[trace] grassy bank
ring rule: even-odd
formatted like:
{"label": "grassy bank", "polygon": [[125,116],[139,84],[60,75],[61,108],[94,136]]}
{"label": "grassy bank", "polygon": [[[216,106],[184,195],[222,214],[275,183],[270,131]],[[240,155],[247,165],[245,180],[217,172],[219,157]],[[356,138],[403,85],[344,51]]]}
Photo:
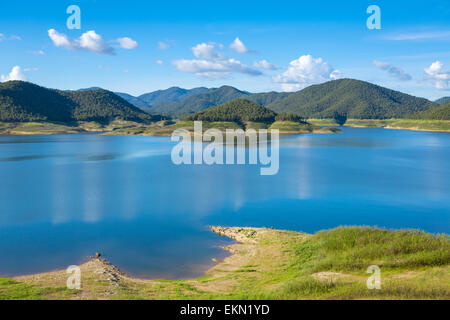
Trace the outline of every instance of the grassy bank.
{"label": "grassy bank", "polygon": [[[393,129],[401,129],[425,131],[450,132],[450,120],[433,120],[411,119],[348,119],[343,126],[358,127],[381,127]],[[323,126],[334,126],[338,125],[334,119],[307,119],[311,124]]]}
{"label": "grassy bank", "polygon": [[[85,133],[89,132],[113,135],[135,135],[158,136],[170,136],[175,129],[185,129],[191,132],[194,131],[194,121],[174,121],[164,120],[149,124],[138,123],[130,121],[114,121],[108,124],[103,124],[95,122],[79,122],[67,125],[45,122],[0,122],[0,135],[37,135],[64,134]],[[299,123],[287,121],[278,121],[270,124],[251,122],[240,123],[220,121],[210,122],[203,121],[202,126],[204,131],[213,128],[220,130],[224,133],[226,129],[256,129],[279,129],[281,134],[320,133],[330,133],[341,132],[336,128],[325,128],[305,123]]]}
{"label": "grassy bank", "polygon": [[[184,280],[146,280],[130,277],[105,261],[94,259],[80,266],[82,273],[82,285],[80,290],[65,290],[67,275],[65,270],[0,280],[0,299],[450,299],[450,240],[448,235],[433,235],[419,231],[403,230],[394,231],[367,227],[343,227],[311,234],[262,228],[234,228],[212,227],[213,232],[235,239],[236,243],[224,248],[232,254],[219,262],[202,277]],[[378,265],[381,270],[381,290],[369,290],[366,285],[369,275],[365,273],[369,265]]]}
{"label": "grassy bank", "polygon": [[[203,131],[213,128],[220,130],[224,133],[226,129],[243,129],[241,130],[253,129],[257,130],[262,129],[278,129],[281,134],[323,133],[336,133],[341,131],[339,129],[332,127],[322,127],[306,123],[302,123],[290,121],[277,121],[270,124],[265,123],[249,122],[242,123],[223,121],[213,121],[215,122],[202,121],[202,127]],[[183,121],[162,121],[146,127],[126,128],[114,130],[105,134],[122,135],[135,134],[153,136],[170,136],[175,129],[185,129],[191,132],[194,132],[194,121],[181,120]]]}

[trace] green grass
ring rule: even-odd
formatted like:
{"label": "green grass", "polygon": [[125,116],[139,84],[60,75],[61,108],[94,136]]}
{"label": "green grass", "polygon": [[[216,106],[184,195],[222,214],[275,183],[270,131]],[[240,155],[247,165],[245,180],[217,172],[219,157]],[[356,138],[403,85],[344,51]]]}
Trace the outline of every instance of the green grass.
{"label": "green grass", "polygon": [[314,248],[314,262],[311,267],[313,272],[326,271],[352,272],[359,271],[372,264],[377,264],[380,268],[397,269],[442,266],[450,263],[450,244],[448,235],[432,235],[421,231],[409,230],[394,231],[367,227],[344,227],[326,231],[319,232],[307,242],[299,246],[300,256],[305,248]]}
{"label": "green grass", "polygon": [[[412,119],[348,119],[343,126],[358,127],[380,127],[400,129],[420,130],[427,131],[435,131],[450,132],[450,120],[434,120]],[[338,125],[334,119],[308,119],[308,122],[315,125],[323,126],[328,125],[333,126]]]}
{"label": "green grass", "polygon": [[64,298],[70,295],[70,291],[65,287],[59,287],[37,288],[33,287],[33,286],[21,283],[9,278],[0,278],[0,300],[35,300],[42,299],[49,296],[56,296],[62,298]]}
{"label": "green grass", "polygon": [[[270,229],[240,228],[230,228],[246,238],[241,245],[233,245],[233,254],[228,261],[219,264],[209,272],[199,278],[183,280],[159,280],[145,281],[129,278],[121,280],[117,287],[105,286],[106,281],[100,281],[97,273],[83,274],[83,288],[88,291],[79,293],[83,297],[96,297],[106,291],[112,291],[110,295],[100,297],[111,299],[316,299],[450,299],[450,237],[445,234],[431,234],[416,230],[392,230],[370,227],[341,227],[322,231],[312,235],[296,232]],[[46,273],[45,278],[41,277],[38,283],[23,278],[19,281],[8,279],[0,279],[0,299],[63,299],[77,293],[66,290],[53,279],[59,278]],[[369,276],[366,272],[369,265],[377,265],[381,271],[381,290],[368,290],[366,283]]]}

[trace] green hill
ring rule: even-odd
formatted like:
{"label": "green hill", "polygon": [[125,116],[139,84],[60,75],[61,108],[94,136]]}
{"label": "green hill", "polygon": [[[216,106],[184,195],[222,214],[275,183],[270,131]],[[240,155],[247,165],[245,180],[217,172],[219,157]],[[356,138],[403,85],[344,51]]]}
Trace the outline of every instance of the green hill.
{"label": "green hill", "polygon": [[146,112],[151,112],[150,107],[147,103],[143,101],[139,98],[129,94],[120,92],[113,92],[117,95],[128,102],[142,110]]}
{"label": "green hill", "polygon": [[246,97],[250,94],[248,93],[229,86],[223,86],[219,88],[208,89],[205,92],[191,96],[181,101],[157,106],[152,108],[153,112],[160,114],[169,115],[176,118],[193,113],[206,109],[212,106],[216,106],[241,97]]}
{"label": "green hill", "polygon": [[449,104],[450,102],[450,97],[443,97],[435,101],[437,104],[442,105]]}
{"label": "green hill", "polygon": [[190,121],[195,121],[195,120],[212,122],[217,121],[222,121],[243,123],[248,121],[255,122],[261,122],[270,123],[274,121],[276,116],[276,113],[253,102],[245,99],[236,99],[221,105],[212,107],[188,116],[183,117],[183,120]]}
{"label": "green hill", "polygon": [[154,120],[159,120],[160,117],[153,117],[132,105],[112,92],[101,89],[74,91],[64,91],[49,89],[27,82],[21,81],[10,81],[0,84],[0,121],[13,122],[46,121],[67,123],[77,121],[88,121],[109,122],[113,120],[127,120],[139,122],[148,122]]}
{"label": "green hill", "polygon": [[300,91],[294,93],[281,100],[280,100],[265,106],[277,112],[292,112],[308,118],[337,118],[344,121],[346,118],[363,119],[377,119],[400,118],[406,115],[421,111],[426,110],[436,105],[436,104],[423,98],[419,98],[362,81],[350,79],[340,79],[308,87]]}
{"label": "green hill", "polygon": [[202,87],[190,89],[185,89],[177,87],[172,87],[164,90],[159,90],[141,95],[138,98],[143,101],[152,109],[152,108],[160,105],[167,104],[180,101],[194,95],[201,94],[209,89]]}
{"label": "green hill", "polygon": [[409,116],[407,117],[411,119],[430,120],[450,120],[450,103],[448,104],[435,107],[434,107],[425,111],[419,112]]}
{"label": "green hill", "polygon": [[268,92],[264,93],[258,93],[252,94],[245,98],[256,103],[262,106],[267,106],[271,104],[282,100],[289,96],[289,95],[293,93],[287,92]]}

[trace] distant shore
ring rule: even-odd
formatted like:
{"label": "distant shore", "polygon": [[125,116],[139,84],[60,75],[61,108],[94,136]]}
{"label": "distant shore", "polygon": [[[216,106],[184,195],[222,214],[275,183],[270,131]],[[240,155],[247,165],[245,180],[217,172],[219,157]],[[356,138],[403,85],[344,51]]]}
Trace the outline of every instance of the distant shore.
{"label": "distant shore", "polygon": [[[0,135],[6,136],[29,135],[44,135],[65,134],[88,133],[110,135],[131,135],[154,136],[170,136],[175,129],[185,129],[191,132],[194,130],[193,121],[173,121],[165,120],[149,124],[140,123],[129,121],[121,121],[117,120],[107,124],[102,124],[94,122],[82,122],[70,124],[43,122],[18,122],[14,123],[0,122]],[[325,133],[336,133],[341,131],[334,127],[326,127],[318,126],[306,123],[299,123],[288,121],[277,121],[272,124],[256,123],[252,122],[241,124],[230,122],[203,122],[204,130],[214,128],[225,131],[227,129],[241,129],[245,130],[250,129],[269,129],[278,129],[281,134]]]}
{"label": "distant shore", "polygon": [[[63,270],[11,278],[0,278],[0,299],[450,299],[450,239],[448,235],[436,235],[410,230],[389,230],[367,227],[342,227],[312,234],[263,228],[223,227],[210,227],[213,232],[232,239],[237,242],[223,248],[231,254],[214,265],[201,277],[183,280],[144,280],[127,275],[105,260],[95,258],[81,265],[81,290],[65,288],[68,274]],[[366,271],[370,265],[375,265],[381,269],[381,289],[368,289],[366,284],[369,276]]]}
{"label": "distant shore", "polygon": [[[355,127],[359,127],[363,128],[368,127],[376,127],[390,129],[399,129],[417,131],[442,132],[450,132],[450,120],[428,120],[406,119],[348,119],[342,126]],[[308,119],[309,122],[315,125],[339,126],[333,119]]]}

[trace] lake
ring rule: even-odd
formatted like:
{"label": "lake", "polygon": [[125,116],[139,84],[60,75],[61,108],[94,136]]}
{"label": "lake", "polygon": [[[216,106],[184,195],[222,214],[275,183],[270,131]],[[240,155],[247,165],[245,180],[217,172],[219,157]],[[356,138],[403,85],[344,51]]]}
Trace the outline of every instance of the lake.
{"label": "lake", "polygon": [[311,134],[284,136],[280,142],[279,173],[272,176],[260,176],[260,165],[173,165],[170,155],[174,143],[167,137],[119,136],[103,136],[91,134],[40,136],[0,137],[0,276],[19,275],[60,269],[86,261],[86,257],[98,251],[124,271],[136,276],[148,278],[180,278],[197,276],[211,266],[213,257],[222,258],[227,255],[220,247],[231,242],[208,231],[208,225],[271,227],[311,233],[341,225],[367,225],[391,228],[418,228],[433,233],[450,232],[450,134],[374,128],[345,128],[341,134]]}

